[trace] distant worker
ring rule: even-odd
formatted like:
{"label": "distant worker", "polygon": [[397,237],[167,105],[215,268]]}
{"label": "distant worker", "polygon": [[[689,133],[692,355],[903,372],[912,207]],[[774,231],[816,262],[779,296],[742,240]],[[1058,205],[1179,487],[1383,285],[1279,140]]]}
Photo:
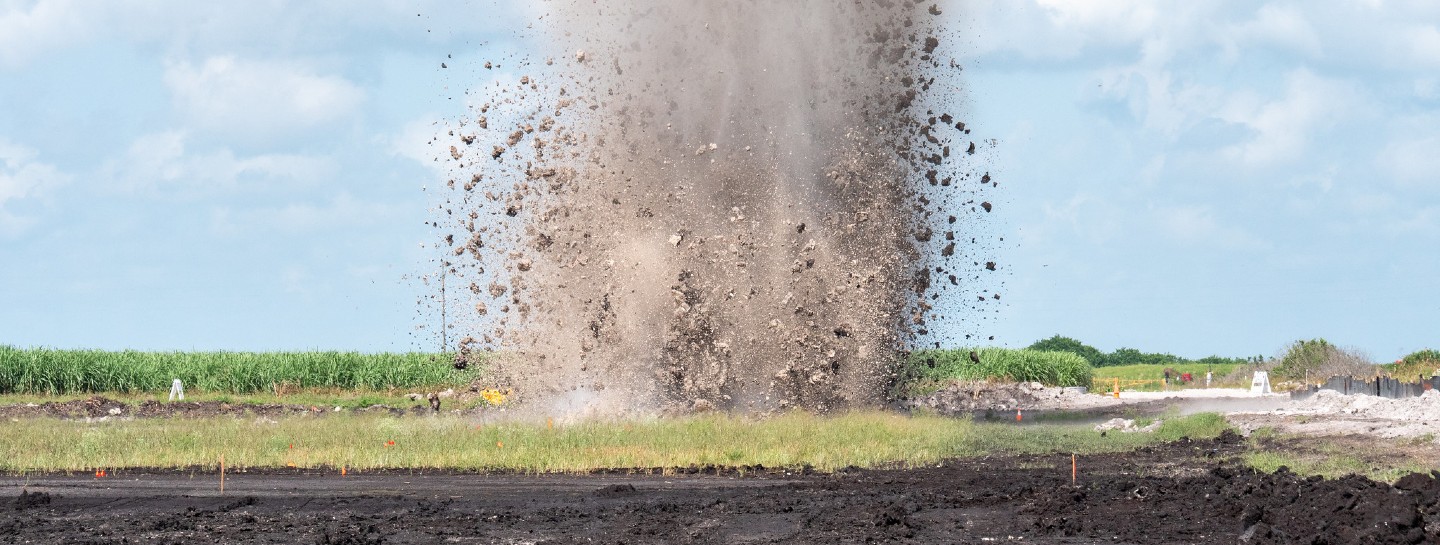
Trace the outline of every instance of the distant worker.
{"label": "distant worker", "polygon": [[1213,376],[1213,374],[1211,371],[1207,371],[1205,381],[1205,387],[1210,388]]}
{"label": "distant worker", "polygon": [[1164,374],[1163,380],[1164,384],[1169,384],[1171,379],[1171,371],[1168,367],[1164,370]]}
{"label": "distant worker", "polygon": [[429,393],[428,400],[433,412],[437,413],[440,411],[441,397],[436,393]]}

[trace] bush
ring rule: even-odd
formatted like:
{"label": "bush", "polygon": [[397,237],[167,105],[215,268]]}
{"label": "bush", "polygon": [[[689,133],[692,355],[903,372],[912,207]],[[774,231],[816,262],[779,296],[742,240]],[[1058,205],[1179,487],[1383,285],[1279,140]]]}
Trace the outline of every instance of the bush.
{"label": "bush", "polygon": [[1436,365],[1440,365],[1440,350],[1426,349],[1411,353],[1402,358],[1402,363],[1409,364],[1416,364],[1427,363]]}
{"label": "bush", "polygon": [[1105,355],[1093,347],[1082,343],[1075,339],[1056,335],[1050,338],[1038,341],[1029,346],[1029,350],[1049,352],[1067,352],[1079,356],[1092,366],[1101,366]]}
{"label": "bush", "polygon": [[1411,380],[1428,377],[1435,375],[1440,368],[1440,351],[1428,349],[1409,354],[1396,363],[1382,366],[1391,376],[1405,380]]}
{"label": "bush", "polygon": [[[908,378],[912,381],[975,380],[995,379],[1039,382],[1048,386],[1092,386],[1092,367],[1084,358],[1069,352],[1055,352],[1026,349],[981,348],[974,350],[959,349],[947,350],[924,350],[913,353],[906,364]],[[971,360],[972,352],[979,361]]]}
{"label": "bush", "polygon": [[1312,380],[1321,380],[1333,376],[1354,376],[1361,377],[1373,375],[1377,368],[1367,357],[1352,349],[1341,349],[1323,339],[1297,341],[1289,345],[1276,366],[1271,370],[1271,374],[1281,380],[1300,380],[1308,376]]}
{"label": "bush", "polygon": [[1136,349],[1123,347],[1108,353],[1104,353],[1075,339],[1057,335],[1050,338],[1038,341],[1027,348],[1032,350],[1073,353],[1083,358],[1094,367],[1126,366],[1137,365],[1178,365],[1195,363],[1202,364],[1233,364],[1250,363],[1247,358],[1228,358],[1212,356],[1193,361],[1170,353],[1146,353]]}

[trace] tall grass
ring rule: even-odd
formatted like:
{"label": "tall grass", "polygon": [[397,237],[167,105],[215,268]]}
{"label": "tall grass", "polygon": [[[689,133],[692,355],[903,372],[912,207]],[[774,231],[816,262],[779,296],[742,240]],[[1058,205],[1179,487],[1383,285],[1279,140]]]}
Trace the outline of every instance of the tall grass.
{"label": "tall grass", "polygon": [[[1251,366],[1243,364],[1222,364],[1184,363],[1182,364],[1147,364],[1116,366],[1095,368],[1094,380],[1103,388],[1108,388],[1114,379],[1120,379],[1122,389],[1141,391],[1158,391],[1165,387],[1162,383],[1165,369],[1171,369],[1181,373],[1191,373],[1193,381],[1188,387],[1204,387],[1207,369],[1213,373],[1212,387],[1249,387],[1251,377],[1245,373],[1239,373],[1241,381],[1232,376],[1237,369],[1249,370]],[[1173,383],[1168,388],[1174,388],[1184,386]],[[1172,376],[1172,381],[1176,381],[1179,377]]]}
{"label": "tall grass", "polygon": [[1217,436],[1227,425],[1218,415],[1196,415],[1166,421],[1156,434],[1100,434],[1087,425],[1017,425],[978,423],[965,419],[907,416],[879,411],[821,417],[797,412],[763,419],[717,415],[637,421],[588,421],[570,425],[515,422],[479,425],[475,419],[458,417],[404,418],[344,414],[273,421],[240,418],[115,420],[92,422],[28,419],[0,425],[0,472],[79,471],[90,469],[214,467],[222,453],[232,468],[280,467],[373,469],[386,468],[436,468],[538,472],[573,472],[604,468],[669,468],[696,465],[790,467],[809,465],[824,471],[850,466],[873,467],[894,463],[929,464],[940,460],[994,454],[1096,453],[1124,451],[1182,436],[1197,438]]}
{"label": "tall grass", "polygon": [[453,384],[461,384],[474,376],[476,370],[456,371],[447,357],[438,354],[416,353],[371,354],[333,351],[299,352],[165,352],[29,349],[0,345],[0,393],[64,394],[69,393],[166,391],[174,378],[182,379],[187,389],[240,394],[271,391],[276,389],[330,388],[382,390],[393,388]]}
{"label": "tall grass", "polygon": [[1089,362],[1074,353],[1042,351],[1026,349],[981,348],[973,351],[978,362],[971,360],[972,351],[967,349],[925,350],[913,352],[906,364],[906,378],[913,382],[998,379],[1039,382],[1051,386],[1091,386],[1093,372]]}

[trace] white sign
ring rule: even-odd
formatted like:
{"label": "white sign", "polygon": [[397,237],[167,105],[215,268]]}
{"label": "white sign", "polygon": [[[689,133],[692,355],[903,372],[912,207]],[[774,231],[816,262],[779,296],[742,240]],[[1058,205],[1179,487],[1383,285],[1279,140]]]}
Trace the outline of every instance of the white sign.
{"label": "white sign", "polygon": [[1264,394],[1268,394],[1272,393],[1267,371],[1256,371],[1253,376],[1252,380],[1251,393]]}

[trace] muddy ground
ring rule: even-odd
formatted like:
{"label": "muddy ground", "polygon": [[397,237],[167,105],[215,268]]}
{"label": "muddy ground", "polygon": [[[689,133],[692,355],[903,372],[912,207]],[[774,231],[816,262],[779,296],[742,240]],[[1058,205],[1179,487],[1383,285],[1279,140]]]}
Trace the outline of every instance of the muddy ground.
{"label": "muddy ground", "polygon": [[534,476],[397,473],[340,476],[332,473],[251,473],[231,475],[221,497],[214,472],[114,472],[102,479],[86,476],[7,477],[0,481],[0,543],[678,543],[990,543],[1001,541],[1052,543],[1416,543],[1440,541],[1440,480],[1415,473],[1392,486],[1357,477],[1330,480],[1248,471],[1235,459],[1247,446],[1238,436],[1228,434],[1214,441],[1182,441],[1129,453],[1081,457],[1077,482],[1072,485],[1069,455],[998,457],[955,461],[927,468],[850,471],[827,475],[768,470],[639,475]]}

